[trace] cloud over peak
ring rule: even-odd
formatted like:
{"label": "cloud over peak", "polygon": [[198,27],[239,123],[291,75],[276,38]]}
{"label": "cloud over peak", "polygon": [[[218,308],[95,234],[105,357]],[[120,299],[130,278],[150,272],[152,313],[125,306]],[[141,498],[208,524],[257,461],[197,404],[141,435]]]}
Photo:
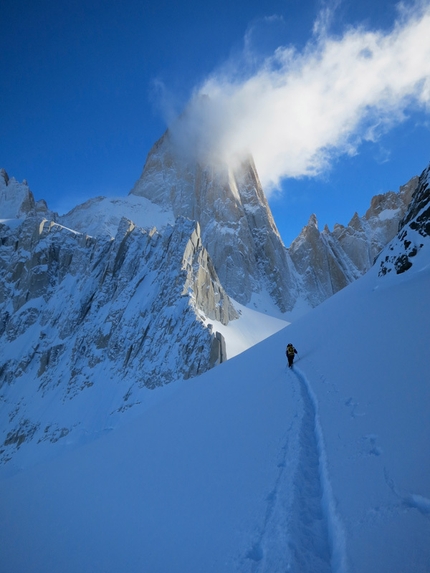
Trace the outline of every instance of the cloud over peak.
{"label": "cloud over peak", "polygon": [[[280,47],[256,65],[254,59],[250,70],[243,66],[244,60],[235,66],[232,62],[216,71],[197,88],[185,116],[181,121],[182,143],[189,142],[205,156],[209,154],[225,162],[246,152],[253,155],[263,186],[269,191],[278,187],[283,178],[317,175],[327,169],[335,156],[355,153],[362,140],[373,140],[403,120],[411,106],[430,112],[430,2],[423,2],[409,9],[403,8],[391,31],[367,30],[363,28],[349,28],[340,36],[333,36],[327,30],[327,15],[319,19],[314,35],[302,51],[289,47]],[[202,106],[202,94],[210,97]]]}

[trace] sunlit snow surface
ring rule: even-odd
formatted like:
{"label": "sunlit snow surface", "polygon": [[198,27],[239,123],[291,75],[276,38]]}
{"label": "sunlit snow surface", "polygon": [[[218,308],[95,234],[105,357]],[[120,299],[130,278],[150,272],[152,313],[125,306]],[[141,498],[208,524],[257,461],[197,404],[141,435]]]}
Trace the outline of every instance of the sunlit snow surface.
{"label": "sunlit snow surface", "polygon": [[[179,573],[239,572],[352,573],[425,573],[430,568],[430,391],[428,360],[430,333],[430,254],[428,243],[416,256],[410,271],[378,278],[374,270],[277,334],[198,378],[148,392],[149,401],[139,418],[55,459],[26,469],[0,483],[1,570],[6,572]],[[300,353],[292,371],[285,367],[285,343],[292,342]]]}
{"label": "sunlit snow surface", "polygon": [[228,359],[232,358],[287,326],[289,322],[277,318],[248,308],[235,302],[234,305],[239,314],[239,319],[231,321],[226,327],[220,322],[209,319],[205,319],[205,323],[213,325],[214,329],[222,334],[225,339]]}
{"label": "sunlit snow surface", "polygon": [[175,222],[172,210],[165,210],[143,197],[129,195],[125,197],[110,198],[104,197],[96,197],[76,207],[67,214],[59,218],[59,222],[67,227],[91,236],[115,236],[121,217],[125,217],[133,221],[136,226],[144,228],[153,227],[160,229]]}

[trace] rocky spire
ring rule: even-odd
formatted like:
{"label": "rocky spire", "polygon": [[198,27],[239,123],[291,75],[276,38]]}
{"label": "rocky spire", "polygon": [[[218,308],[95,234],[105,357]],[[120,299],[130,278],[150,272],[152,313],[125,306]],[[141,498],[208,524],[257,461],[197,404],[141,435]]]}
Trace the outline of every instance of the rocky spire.
{"label": "rocky spire", "polygon": [[32,193],[26,184],[17,182],[14,178],[10,179],[7,173],[4,169],[0,169],[0,200],[1,210],[0,217],[6,219],[22,218],[35,211],[35,201]]}
{"label": "rocky spire", "polygon": [[268,291],[277,306],[284,312],[292,308],[295,301],[296,285],[290,269],[290,262],[260,183],[254,163],[250,156],[245,157],[233,166],[214,160],[202,160],[188,155],[185,160],[183,154],[178,151],[169,130],[150,150],[142,175],[130,193],[143,196],[168,209],[173,209],[175,217],[182,216],[198,221],[201,228],[202,240],[210,255],[221,282],[230,296],[244,304],[248,303],[255,292]]}
{"label": "rocky spire", "polygon": [[45,200],[36,201],[25,179],[21,184],[14,177],[10,178],[4,168],[0,168],[0,219],[21,219],[30,216],[45,216],[53,220],[57,217],[56,213],[49,212]]}
{"label": "rocky spire", "polygon": [[[0,168],[0,188],[2,186],[7,186],[9,182],[9,177],[5,169],[4,168]],[[3,181],[1,181],[2,180],[3,178]]]}

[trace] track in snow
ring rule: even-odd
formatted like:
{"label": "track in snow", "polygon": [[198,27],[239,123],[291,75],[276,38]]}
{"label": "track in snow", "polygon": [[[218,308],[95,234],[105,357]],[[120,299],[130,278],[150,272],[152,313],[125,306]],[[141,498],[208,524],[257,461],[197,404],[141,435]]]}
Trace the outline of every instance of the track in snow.
{"label": "track in snow", "polygon": [[342,531],[335,512],[326,464],[326,459],[316,400],[309,383],[301,371],[294,367],[293,372],[298,382],[298,411],[289,428],[285,442],[280,454],[279,473],[272,492],[268,495],[265,519],[257,540],[247,554],[248,571],[255,573],[342,573],[346,571],[346,562]]}
{"label": "track in snow", "polygon": [[293,484],[294,492],[293,503],[291,509],[291,525],[289,549],[291,553],[290,571],[305,573],[331,573],[331,548],[327,518],[323,503],[324,489],[322,480],[321,453],[316,424],[316,408],[309,391],[308,385],[303,375],[296,368],[294,372],[299,382],[303,412],[299,432],[299,441],[298,462]]}

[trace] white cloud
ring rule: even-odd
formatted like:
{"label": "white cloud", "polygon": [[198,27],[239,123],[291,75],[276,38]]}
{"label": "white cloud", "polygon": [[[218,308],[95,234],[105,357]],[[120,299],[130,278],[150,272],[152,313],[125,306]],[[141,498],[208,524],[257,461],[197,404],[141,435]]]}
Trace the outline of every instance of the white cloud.
{"label": "white cloud", "polygon": [[[282,178],[318,174],[328,168],[333,157],[345,153],[355,153],[361,141],[365,139],[376,140],[379,135],[403,120],[408,109],[414,105],[430,111],[430,5],[428,1],[418,7],[403,11],[391,31],[385,32],[360,29],[349,29],[340,37],[331,37],[324,25],[314,26],[318,33],[300,53],[292,48],[280,47],[251,74],[229,64],[224,70],[216,72],[201,85],[187,112],[181,142],[192,141],[197,148],[227,161],[245,152],[253,154],[265,191],[278,187]],[[208,94],[210,104],[200,102],[200,94]]]}

